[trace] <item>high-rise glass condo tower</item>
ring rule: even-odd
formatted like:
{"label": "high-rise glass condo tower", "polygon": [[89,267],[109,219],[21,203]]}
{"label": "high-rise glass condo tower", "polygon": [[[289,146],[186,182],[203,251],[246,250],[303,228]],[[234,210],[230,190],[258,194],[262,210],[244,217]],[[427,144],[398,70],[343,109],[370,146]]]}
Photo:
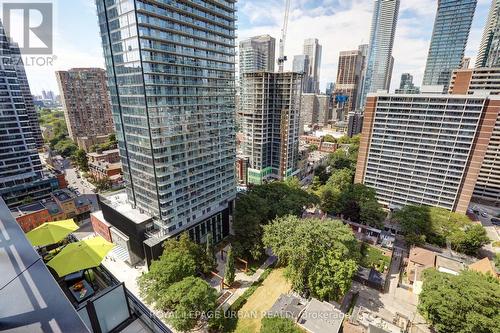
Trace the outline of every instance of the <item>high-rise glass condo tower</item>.
{"label": "high-rise glass condo tower", "polygon": [[411,74],[407,73],[403,73],[401,76],[400,84],[399,88],[395,90],[396,95],[397,94],[418,94],[420,91],[419,87],[416,87],[413,82],[413,77]]}
{"label": "high-rise glass condo tower", "polygon": [[364,106],[367,94],[379,90],[389,90],[394,60],[392,56],[392,52],[400,4],[400,0],[375,0],[372,20],[366,72],[365,76],[365,80],[361,96],[361,105]]}
{"label": "high-rise glass condo tower", "polygon": [[45,176],[37,150],[36,133],[33,132],[33,115],[34,109],[31,95],[18,48],[6,35],[1,22],[0,23],[0,97],[0,145],[0,194],[10,208],[18,205],[28,198],[35,200],[44,198],[50,195],[51,191],[58,188],[57,178]]}
{"label": "high-rise glass condo tower", "polygon": [[437,12],[436,16],[422,85],[443,85],[445,91],[449,90],[448,89],[453,70],[461,67],[463,57],[477,2],[477,0],[439,0]]}
{"label": "high-rise glass condo tower", "polygon": [[275,39],[268,35],[261,35],[259,36],[251,37],[240,42],[239,47],[239,72],[241,77],[243,73],[258,71],[274,71],[275,63]]}
{"label": "high-rise glass condo tower", "polygon": [[492,2],[482,38],[476,62],[476,67],[500,67],[500,0],[492,0]]}
{"label": "high-rise glass condo tower", "polygon": [[44,142],[42,135],[38,114],[35,108],[34,103],[26,73],[21,55],[20,49],[16,43],[11,43],[10,45],[11,59],[13,60],[13,64],[16,70],[17,76],[21,91],[25,104],[26,112],[29,118],[29,122],[31,129],[32,134],[36,144],[37,149],[42,149]]}
{"label": "high-rise glass condo tower", "polygon": [[309,60],[308,69],[305,75],[310,78],[308,84],[305,88],[304,92],[309,93],[319,93],[320,72],[322,49],[322,47],[319,43],[318,39],[314,38],[304,40],[303,53],[304,55],[308,56]]}
{"label": "high-rise glass condo tower", "polygon": [[302,55],[304,54],[300,55],[295,55],[293,59],[292,71],[297,73],[301,73],[303,74],[302,79],[302,91],[307,91],[308,87],[310,87],[312,83],[312,79],[309,75],[309,68],[310,60],[308,55]]}
{"label": "high-rise glass condo tower", "polygon": [[[114,121],[129,201],[133,206],[154,216],[156,225],[163,235],[168,236],[211,219],[227,218],[235,195],[235,28],[235,0],[164,1],[142,0],[129,1],[97,0],[97,9],[106,64]],[[197,240],[202,240],[208,231],[204,224],[196,230]]]}

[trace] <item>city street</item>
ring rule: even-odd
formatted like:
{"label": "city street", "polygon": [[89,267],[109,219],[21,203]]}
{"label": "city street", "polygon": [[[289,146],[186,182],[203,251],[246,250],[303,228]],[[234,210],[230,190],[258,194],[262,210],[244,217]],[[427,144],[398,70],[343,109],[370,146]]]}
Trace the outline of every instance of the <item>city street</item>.
{"label": "city street", "polygon": [[[486,230],[488,237],[493,241],[491,242],[499,241],[500,239],[499,231],[499,227],[495,226],[491,223],[491,218],[496,216],[500,213],[500,209],[479,204],[471,203],[470,207],[474,210],[476,209],[479,210],[479,214],[475,214]],[[483,216],[484,213],[488,216]]]}
{"label": "city street", "polygon": [[58,166],[65,171],[65,176],[68,183],[68,186],[78,191],[82,195],[89,199],[92,203],[93,206],[92,211],[95,211],[99,209],[97,202],[97,197],[93,190],[95,187],[83,178],[82,177],[78,178],[76,169],[72,167],[70,161],[67,159],[62,159],[62,163]]}

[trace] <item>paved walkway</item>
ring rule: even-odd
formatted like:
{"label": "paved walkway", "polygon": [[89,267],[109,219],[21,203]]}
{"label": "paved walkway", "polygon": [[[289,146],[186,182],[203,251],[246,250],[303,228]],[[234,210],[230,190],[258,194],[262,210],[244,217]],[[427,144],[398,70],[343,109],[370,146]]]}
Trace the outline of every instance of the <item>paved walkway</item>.
{"label": "paved walkway", "polygon": [[[240,270],[236,270],[235,281],[241,285],[238,288],[226,289],[226,291],[230,291],[232,293],[231,297],[222,305],[222,309],[226,310],[255,282],[257,281],[265,270],[267,268],[275,262],[277,258],[274,256],[269,256],[266,260],[253,275],[249,276],[244,272]],[[216,254],[217,260],[217,268],[219,276],[224,276],[225,261],[221,259],[220,252]],[[210,281],[211,286],[215,288],[220,292],[220,279],[214,276]],[[224,250],[227,251],[229,248],[229,244]]]}

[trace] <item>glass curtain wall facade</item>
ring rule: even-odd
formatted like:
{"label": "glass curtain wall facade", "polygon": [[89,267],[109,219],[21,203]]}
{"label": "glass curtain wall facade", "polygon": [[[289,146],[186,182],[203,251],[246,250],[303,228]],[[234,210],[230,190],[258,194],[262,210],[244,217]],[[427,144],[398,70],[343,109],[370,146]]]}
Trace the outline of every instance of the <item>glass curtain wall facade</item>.
{"label": "glass curtain wall facade", "polygon": [[314,38],[304,40],[303,55],[308,56],[309,62],[306,73],[309,78],[310,78],[305,87],[304,93],[314,93],[318,94],[320,91],[319,87],[320,81],[320,71],[322,52],[322,47],[319,43],[318,39]]}
{"label": "glass curtain wall facade", "polygon": [[437,12],[436,16],[422,85],[443,85],[445,93],[447,91],[450,83],[451,75],[454,69],[460,68],[464,54],[477,2],[477,0],[439,0]]}
{"label": "glass curtain wall facade", "polygon": [[113,115],[127,189],[128,199],[132,205],[153,215],[162,232],[169,234],[196,224],[229,207],[235,196],[235,177],[234,173],[235,153],[235,1],[217,0],[188,2],[184,1],[96,0],[111,97]]}
{"label": "glass curtain wall facade", "polygon": [[360,100],[362,106],[364,106],[367,94],[381,90],[389,90],[394,60],[392,56],[392,52],[396,29],[400,4],[400,0],[376,0],[374,3],[374,8],[372,20],[369,47],[366,68],[365,79]]}
{"label": "glass curtain wall facade", "polygon": [[24,199],[37,200],[50,196],[51,191],[58,188],[57,179],[45,176],[37,150],[36,133],[33,132],[33,114],[34,110],[23,64],[20,59],[19,48],[11,42],[5,33],[2,23],[0,21],[0,194],[9,207],[20,205]]}
{"label": "glass curtain wall facade", "polygon": [[484,30],[476,62],[476,68],[485,67],[500,67],[500,0],[492,0],[492,1],[488,17]]}

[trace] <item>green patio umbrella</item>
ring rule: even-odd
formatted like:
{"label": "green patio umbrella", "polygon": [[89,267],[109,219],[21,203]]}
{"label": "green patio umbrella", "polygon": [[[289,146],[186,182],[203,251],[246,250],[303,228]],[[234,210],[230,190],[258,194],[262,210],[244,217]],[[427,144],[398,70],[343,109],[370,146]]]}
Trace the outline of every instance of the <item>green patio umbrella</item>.
{"label": "green patio umbrella", "polygon": [[110,243],[100,236],[73,243],[68,244],[64,249],[46,264],[54,269],[60,277],[82,270],[98,266],[107,254],[114,246],[114,244]]}
{"label": "green patio umbrella", "polygon": [[25,235],[33,246],[44,246],[54,244],[60,241],[70,234],[71,232],[75,231],[79,228],[72,219],[67,219],[69,220],[64,220],[52,222],[46,222],[32,230]]}

